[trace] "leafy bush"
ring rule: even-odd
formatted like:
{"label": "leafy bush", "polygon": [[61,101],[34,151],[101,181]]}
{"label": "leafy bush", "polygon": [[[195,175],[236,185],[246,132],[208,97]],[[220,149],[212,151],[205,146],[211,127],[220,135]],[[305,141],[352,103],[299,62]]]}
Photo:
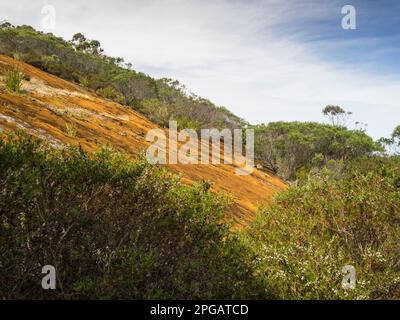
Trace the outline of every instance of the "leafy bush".
{"label": "leafy bush", "polygon": [[400,125],[396,126],[391,135],[388,139],[383,137],[379,139],[379,141],[385,148],[388,153],[394,155],[392,154],[400,155]]}
{"label": "leafy bush", "polygon": [[98,89],[96,92],[96,93],[104,98],[113,100],[119,102],[123,103],[123,98],[113,87],[109,86],[107,87]]}
{"label": "leafy bush", "polygon": [[66,133],[71,137],[76,137],[76,133],[77,133],[76,127],[72,124],[66,123]]}
{"label": "leafy bush", "polygon": [[[228,196],[214,194],[209,191],[210,184],[201,183],[191,187],[182,185],[178,178],[164,169],[150,165],[140,158],[133,162],[124,155],[105,149],[90,156],[77,148],[54,150],[42,141],[20,134],[12,134],[0,140],[0,249],[2,276],[0,283],[0,298],[54,298],[69,299],[88,298],[93,299],[104,298],[143,299],[156,298],[237,298],[253,297],[265,290],[258,287],[252,276],[251,257],[245,248],[222,220],[222,211],[231,201]],[[57,290],[42,290],[40,283],[42,278],[41,267],[48,264],[53,265],[57,273]]]}
{"label": "leafy bush", "polygon": [[5,79],[5,84],[7,89],[13,92],[20,93],[21,91],[22,82],[24,79],[24,74],[21,72],[16,68],[13,68],[6,72]]}
{"label": "leafy bush", "polygon": [[[400,161],[396,159],[372,158],[352,162],[341,179],[336,179],[331,172],[324,170],[300,186],[293,186],[276,197],[272,205],[261,210],[255,222],[246,234],[249,248],[258,254],[258,278],[273,285],[273,290],[283,299],[400,299],[400,175]],[[352,290],[343,290],[341,283],[343,276],[341,270],[346,265],[353,265],[356,270],[356,288]]]}
{"label": "leafy bush", "polygon": [[345,161],[371,154],[375,151],[383,151],[382,147],[364,132],[360,130],[349,130],[345,127],[309,122],[276,122],[265,125],[254,126],[255,132],[255,156],[257,160],[267,167],[271,169],[283,178],[289,180],[293,180],[306,177],[312,168],[321,168],[332,160],[340,160]]}

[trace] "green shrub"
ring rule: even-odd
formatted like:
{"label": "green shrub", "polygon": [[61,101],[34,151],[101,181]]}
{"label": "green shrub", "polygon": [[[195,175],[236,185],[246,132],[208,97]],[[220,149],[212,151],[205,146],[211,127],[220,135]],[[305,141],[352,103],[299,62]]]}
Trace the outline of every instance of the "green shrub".
{"label": "green shrub", "polygon": [[16,68],[13,68],[8,71],[7,72],[5,76],[5,84],[7,89],[13,92],[20,93],[21,91],[22,82],[24,79],[24,74],[21,72]]}
{"label": "green shrub", "polygon": [[88,87],[90,82],[89,78],[86,76],[82,76],[80,77],[79,78],[79,83],[83,86],[84,86]]}
{"label": "green shrub", "polygon": [[[182,299],[199,298],[243,298],[258,296],[264,289],[258,287],[252,275],[251,261],[254,259],[222,220],[223,209],[231,202],[230,197],[211,193],[207,183],[201,183],[191,187],[183,185],[176,176],[161,168],[149,165],[145,160],[140,158],[133,162],[125,155],[106,149],[89,156],[77,148],[54,150],[42,141],[20,134],[12,134],[0,140],[0,246],[1,266],[0,297],[10,299],[32,298],[41,299],[115,298],[122,299],[178,298]],[[57,290],[42,290],[40,283],[42,278],[41,267],[48,264],[53,265],[57,273]]]}
{"label": "green shrub", "polygon": [[265,166],[271,169],[284,179],[289,180],[304,179],[313,168],[320,169],[331,160],[348,161],[363,156],[370,155],[376,151],[383,151],[382,147],[364,132],[360,130],[350,130],[342,126],[330,125],[312,122],[274,122],[267,125],[259,125],[251,127],[255,130],[255,158]]}
{"label": "green shrub", "polygon": [[[293,186],[276,197],[272,205],[260,211],[256,220],[246,235],[249,248],[258,255],[257,275],[263,281],[273,284],[273,289],[282,299],[400,299],[400,189],[398,184],[400,168],[400,161],[395,159],[370,158],[357,161],[349,165],[342,178],[338,179],[328,171],[323,171],[300,186]],[[341,283],[343,276],[341,270],[346,265],[353,265],[356,270],[356,288],[352,290],[343,290]]]}
{"label": "green shrub", "polygon": [[68,135],[68,136],[72,137],[76,137],[77,132],[76,127],[72,124],[66,123],[66,132]]}
{"label": "green shrub", "polygon": [[119,98],[119,94],[118,93],[113,87],[109,86],[107,87],[98,89],[97,91],[96,89],[96,93],[103,97],[107,99],[116,100]]}

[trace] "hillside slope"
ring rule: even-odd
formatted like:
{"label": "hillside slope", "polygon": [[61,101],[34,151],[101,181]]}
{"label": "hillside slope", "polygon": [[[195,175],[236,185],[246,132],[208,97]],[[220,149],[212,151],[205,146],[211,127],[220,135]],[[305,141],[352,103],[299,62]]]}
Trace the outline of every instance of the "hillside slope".
{"label": "hillside slope", "polygon": [[[110,101],[102,99],[93,93],[79,86],[46,73],[34,67],[0,54],[0,131],[23,129],[33,135],[44,138],[57,147],[67,144],[80,145],[84,150],[91,151],[97,149],[103,145],[111,145],[117,149],[134,155],[146,149],[149,144],[145,139],[147,131],[158,126],[140,114],[131,109]],[[232,193],[236,203],[230,210],[229,214],[238,224],[245,224],[253,219],[256,208],[267,201],[273,193],[285,187],[285,183],[270,173],[256,170],[249,176],[241,176],[235,175],[235,165],[170,165],[171,169],[183,175],[183,180],[188,183],[201,180],[209,180],[213,182],[213,190]],[[4,80],[4,75],[9,68],[14,66],[21,70],[27,77],[22,86],[24,92],[20,94],[12,93],[5,89]]]}

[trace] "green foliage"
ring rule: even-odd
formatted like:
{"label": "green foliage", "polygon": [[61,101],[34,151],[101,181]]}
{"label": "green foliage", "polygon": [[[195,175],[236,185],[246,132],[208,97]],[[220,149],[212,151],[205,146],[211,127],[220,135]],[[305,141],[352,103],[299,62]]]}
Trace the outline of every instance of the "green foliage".
{"label": "green foliage", "polygon": [[333,125],[345,125],[346,119],[352,114],[351,112],[347,112],[342,108],[340,106],[332,105],[328,105],[323,109],[322,113],[328,117]]}
{"label": "green foliage", "polygon": [[24,78],[24,74],[21,72],[16,68],[13,68],[8,71],[7,72],[5,76],[5,84],[7,89],[13,92],[20,93],[21,91],[22,82]]}
{"label": "green foliage", "polygon": [[163,125],[167,126],[168,125],[168,121],[173,118],[171,111],[168,107],[169,106],[158,99],[144,99],[140,105],[137,109],[142,113],[146,114],[150,120],[151,120],[158,123],[163,122]]}
{"label": "green foliage", "polygon": [[[252,257],[222,220],[223,209],[232,202],[228,196],[210,193],[210,183],[201,183],[190,187],[182,184],[176,176],[161,168],[149,165],[145,160],[140,158],[133,162],[125,155],[106,149],[89,156],[77,148],[58,150],[51,149],[46,143],[23,134],[11,135],[0,140],[0,243],[1,269],[0,298],[71,299],[89,298],[94,299],[145,299],[250,298],[264,293],[264,289],[257,286],[252,275]],[[48,264],[53,265],[57,273],[57,290],[42,290],[40,283],[42,278],[41,267]]]}
{"label": "green foliage", "polygon": [[[261,210],[250,230],[246,233],[249,248],[258,254],[258,278],[273,285],[273,290],[283,299],[400,299],[400,249],[399,245],[400,233],[400,159],[376,158],[353,161],[346,169],[343,177],[339,180],[328,170],[323,171],[300,186],[293,186],[276,197],[272,205]],[[343,290],[341,283],[343,276],[341,271],[344,265],[353,265],[356,270],[356,288],[352,290]]]}
{"label": "green foliage", "polygon": [[89,84],[90,82],[88,77],[87,76],[83,76],[79,78],[79,83],[83,86],[87,86],[85,87],[89,86]]}
{"label": "green foliage", "polygon": [[120,93],[116,91],[114,87],[108,86],[107,87],[101,88],[96,91],[96,93],[104,98],[112,100],[123,103],[123,98],[120,94]]}
{"label": "green foliage", "polygon": [[100,46],[100,42],[96,40],[88,40],[84,35],[80,33],[75,33],[77,34],[74,34],[71,42],[72,46],[78,51],[80,51],[88,53],[94,55],[98,55],[104,51]]}
{"label": "green foliage", "polygon": [[[142,112],[160,125],[167,126],[170,118],[176,120],[183,128],[190,121],[189,125],[199,129],[203,127],[208,128],[238,128],[245,124],[244,120],[234,115],[224,108],[219,108],[209,101],[188,93],[185,88],[176,81],[169,79],[156,80],[144,74],[131,69],[132,65],[128,63],[123,64],[123,59],[111,57],[104,54],[99,42],[95,40],[89,40],[81,33],[74,34],[72,41],[66,41],[49,33],[38,32],[29,26],[21,26],[15,27],[6,25],[0,28],[0,53],[16,57],[45,71],[56,75],[67,80],[76,82],[95,90],[107,98],[132,107]],[[147,104],[154,102],[151,107]]]}
{"label": "green foliage", "polygon": [[76,127],[72,124],[66,123],[66,130],[67,134],[71,137],[76,137],[77,132]]}
{"label": "green foliage", "polygon": [[255,156],[257,160],[274,171],[284,179],[293,180],[308,174],[312,168],[320,168],[331,160],[340,160],[345,161],[373,153],[375,151],[381,151],[382,147],[361,130],[349,130],[343,127],[310,122],[277,122],[266,125],[254,126],[255,132]]}
{"label": "green foliage", "polygon": [[137,106],[141,100],[146,99],[155,98],[157,90],[155,81],[141,73],[137,73],[137,74],[130,70],[126,70],[126,71],[119,74],[111,80],[117,91],[123,96],[124,100],[124,104],[131,106]]}
{"label": "green foliage", "polygon": [[400,153],[400,125],[393,130],[393,131],[390,137],[389,138],[385,138],[383,137],[379,139],[379,143],[381,143],[385,148],[388,152],[390,154],[395,154],[399,155]]}
{"label": "green foliage", "polygon": [[2,29],[13,28],[14,26],[10,23],[7,21],[1,21],[0,25],[0,29]]}
{"label": "green foliage", "polygon": [[394,129],[394,130],[392,134],[392,138],[395,139],[397,139],[399,144],[400,144],[400,125],[398,126]]}

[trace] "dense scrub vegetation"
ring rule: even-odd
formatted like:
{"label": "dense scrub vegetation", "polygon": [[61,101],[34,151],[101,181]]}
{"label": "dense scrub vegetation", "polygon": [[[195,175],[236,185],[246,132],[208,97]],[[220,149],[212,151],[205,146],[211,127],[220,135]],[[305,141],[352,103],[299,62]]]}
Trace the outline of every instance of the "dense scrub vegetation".
{"label": "dense scrub vegetation", "polygon": [[[400,159],[372,157],[352,161],[341,173],[325,169],[297,186],[293,186],[277,196],[271,205],[260,210],[258,217],[246,234],[249,249],[257,253],[257,275],[274,286],[272,290],[282,299],[337,299],[341,298],[372,299],[400,299]],[[356,289],[345,290],[340,286],[344,276],[341,272],[345,265],[355,266],[356,274]]]}
{"label": "dense scrub vegetation", "polygon": [[[106,149],[89,156],[79,149],[54,150],[42,141],[20,134],[12,134],[0,140],[0,265],[1,271],[0,298],[60,298],[65,299],[88,298],[123,298],[127,299],[174,298],[250,298],[265,292],[257,287],[252,276],[251,257],[246,249],[229,230],[229,226],[222,222],[222,211],[230,202],[229,196],[211,194],[208,183],[201,183],[192,187],[182,185],[178,179],[163,169],[149,165],[144,160],[130,161],[126,156]],[[57,273],[57,290],[43,290],[40,283],[42,278],[41,269],[43,265],[54,265]]]}
{"label": "dense scrub vegetation", "polygon": [[[257,218],[250,228],[233,233],[222,219],[223,209],[231,203],[229,196],[210,193],[208,183],[201,183],[192,187],[182,185],[178,178],[164,169],[149,165],[140,158],[133,162],[120,153],[104,149],[90,156],[74,146],[63,150],[52,150],[45,142],[22,134],[11,134],[0,141],[0,248],[2,277],[0,283],[0,297],[5,298],[58,298],[67,299],[90,298],[246,298],[315,299],[350,298],[364,299],[400,298],[400,160],[396,158],[371,157],[355,160],[339,170],[324,169],[300,183],[277,195],[271,205],[260,210]],[[41,290],[41,266],[53,264],[57,271],[57,290]],[[341,287],[342,269],[346,265],[353,265],[357,272],[356,288],[348,291]]]}
{"label": "dense scrub vegetation", "polygon": [[239,128],[246,122],[222,107],[218,107],[208,100],[187,92],[186,88],[177,81],[169,79],[154,79],[140,72],[134,71],[130,63],[124,63],[123,58],[116,58],[105,55],[97,40],[90,40],[80,33],[74,35],[72,41],[66,41],[49,33],[39,32],[29,26],[20,26],[14,27],[8,23],[2,23],[0,27],[0,53],[14,57],[67,80],[75,82],[92,89],[104,97],[132,107],[143,113],[158,124],[166,126],[170,119],[178,121],[178,126],[196,129],[205,128]]}
{"label": "dense scrub vegetation", "polygon": [[343,126],[331,125],[309,122],[276,122],[265,125],[252,126],[255,130],[255,154],[256,158],[260,163],[269,168],[285,179],[290,180],[300,179],[306,177],[313,168],[320,169],[329,163],[338,165],[338,161],[345,162],[363,156],[370,155],[376,151],[383,151],[382,146],[371,138],[363,130],[350,130]]}

